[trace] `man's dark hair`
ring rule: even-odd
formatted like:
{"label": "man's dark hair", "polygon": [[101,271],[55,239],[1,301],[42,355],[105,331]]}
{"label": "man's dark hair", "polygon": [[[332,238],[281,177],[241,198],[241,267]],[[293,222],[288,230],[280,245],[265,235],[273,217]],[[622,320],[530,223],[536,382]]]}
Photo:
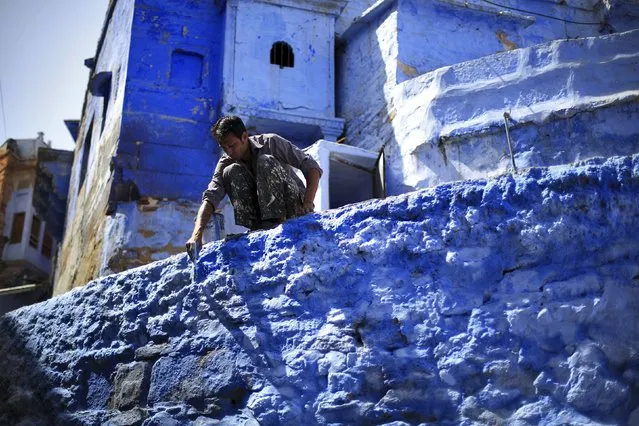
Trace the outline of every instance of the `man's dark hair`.
{"label": "man's dark hair", "polygon": [[236,137],[241,138],[242,135],[246,130],[245,126],[240,117],[236,116],[223,116],[216,122],[212,129],[213,135],[218,142],[221,141],[230,133],[234,134]]}

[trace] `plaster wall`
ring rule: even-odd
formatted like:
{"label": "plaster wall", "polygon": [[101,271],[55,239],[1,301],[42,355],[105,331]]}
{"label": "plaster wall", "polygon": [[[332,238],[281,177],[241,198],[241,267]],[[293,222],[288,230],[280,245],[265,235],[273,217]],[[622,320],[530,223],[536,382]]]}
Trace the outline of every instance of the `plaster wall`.
{"label": "plaster wall", "polygon": [[[333,49],[334,15],[260,2],[246,2],[240,1],[231,6],[233,17],[229,33],[232,43],[227,44],[228,54],[226,59],[231,67],[225,75],[225,103],[229,106],[239,106],[296,112],[303,115],[334,118],[334,53]],[[295,60],[293,68],[270,64],[269,56],[272,45],[279,41],[284,41],[292,47]]]}
{"label": "plaster wall", "polygon": [[[37,236],[37,243],[34,248],[30,243],[30,235],[34,220],[34,217],[38,214],[33,206],[26,212],[31,217],[25,221],[25,227],[26,235],[23,235],[24,253],[24,259],[32,265],[33,265],[46,276],[50,274],[52,267],[51,259],[42,254],[42,246],[44,239],[44,235],[47,224],[46,222],[41,220],[39,230],[36,225],[35,233]],[[53,241],[53,247],[55,247],[56,241]]]}
{"label": "plaster wall", "polygon": [[435,423],[443,425],[502,424],[636,424],[639,419],[639,245],[635,234],[639,223],[639,156],[628,157],[592,160],[569,166],[530,169],[515,175],[454,183],[382,200],[375,200],[292,220],[274,229],[206,246],[195,270],[184,254],[116,275],[107,276],[57,298],[0,317],[0,424],[216,424],[261,425],[400,424]]}
{"label": "plaster wall", "polygon": [[[113,71],[113,94],[108,113],[103,121],[103,98],[88,94],[74,167],[67,223],[71,223],[69,238],[66,238],[58,274],[62,292],[112,268],[109,265],[131,261],[133,265],[150,257],[146,254],[126,259],[114,254],[139,251],[140,246],[118,247],[103,242],[110,239],[121,212],[138,202],[138,209],[143,209],[148,200],[174,203],[173,209],[180,210],[188,203],[195,209],[208,182],[220,150],[209,134],[210,124],[217,116],[222,105],[223,54],[238,56],[224,65],[232,64],[234,77],[225,82],[224,97],[242,95],[243,99],[264,108],[332,116],[332,43],[333,16],[295,8],[286,9],[267,2],[240,2],[225,10],[220,2],[193,1],[187,2],[154,0],[116,1],[112,19],[109,20],[95,72]],[[475,158],[474,151],[462,152],[457,146],[454,158],[445,144],[439,144],[443,165],[435,164],[438,178],[431,178],[430,152],[397,142],[406,136],[391,123],[399,113],[401,120],[411,113],[408,104],[413,92],[430,91],[424,78],[406,96],[397,88],[397,83],[451,61],[458,62],[478,51],[465,42],[471,37],[481,41],[480,54],[513,47],[495,36],[495,31],[507,29],[506,40],[515,37],[524,44],[564,35],[575,35],[565,24],[519,16],[520,14],[498,14],[476,2],[437,1],[423,4],[407,0],[374,2],[356,1],[346,6],[339,68],[340,72],[338,114],[349,120],[347,142],[376,152],[384,145],[390,162],[395,163],[389,179],[391,193],[402,192],[438,181],[481,175],[492,166],[470,163],[465,157]],[[283,84],[282,74],[290,71],[269,64],[265,54],[263,63],[255,60],[280,34],[295,40],[297,70],[305,72],[289,76]],[[419,56],[425,39],[435,44],[445,44],[431,29],[435,23],[462,28],[460,37],[451,38],[458,55],[448,56],[448,51],[436,50],[435,55]],[[587,19],[593,12],[592,4],[574,0],[552,10],[567,19]],[[259,96],[268,91],[254,90],[255,75],[267,79],[263,83],[278,89],[268,93],[269,99],[276,95],[287,101],[275,103]],[[348,17],[360,14],[357,25],[365,27],[365,31],[344,24]],[[84,185],[80,185],[81,163],[87,158],[88,167]],[[469,36],[470,24],[481,24],[481,37]],[[504,163],[502,154],[495,148],[487,163],[497,156],[501,167]],[[297,75],[307,90],[287,90],[295,85]],[[232,214],[228,204],[224,206],[228,230]],[[148,249],[169,254],[164,243]],[[612,112],[600,119],[612,122],[616,113]],[[269,72],[255,72],[261,65],[272,68]],[[92,149],[87,149],[87,133],[91,133]],[[569,160],[580,158],[581,153],[560,158]],[[224,42],[234,47],[222,54]],[[227,32],[226,21],[238,26]],[[548,140],[562,136],[556,130]],[[524,164],[546,164],[542,162],[527,161]],[[443,142],[454,143],[444,134]],[[225,32],[234,38],[224,40]],[[497,135],[489,143],[497,144]]]}
{"label": "plaster wall", "polygon": [[[337,25],[340,30],[338,38],[337,69],[337,115],[345,119],[347,143],[376,151],[386,144],[391,151],[393,138],[390,123],[397,112],[392,91],[397,84],[433,70],[501,52],[559,39],[599,35],[600,25],[578,25],[497,7],[482,1],[463,1],[447,0],[429,2],[380,0],[376,2],[357,1],[348,3]],[[599,22],[604,11],[596,8],[593,1],[585,0],[560,3],[512,1],[504,0],[501,4],[577,22]]]}
{"label": "plaster wall", "polygon": [[105,242],[98,265],[100,275],[118,272],[184,251],[183,245],[190,235],[202,194],[209,181],[219,154],[219,148],[210,135],[210,126],[217,116],[221,100],[221,55],[224,36],[224,12],[219,3],[204,1],[193,2],[140,0],[135,2],[132,21],[130,51],[120,138],[113,161],[113,181],[110,194],[109,214],[105,219],[103,233]]}
{"label": "plaster wall", "polygon": [[[11,244],[8,240],[5,245],[2,260],[10,265],[23,265],[26,263],[30,265],[30,269],[34,269],[41,275],[46,277],[51,272],[52,266],[51,259],[42,254],[42,246],[47,225],[45,221],[41,220],[40,227],[36,232],[38,240],[36,247],[31,246],[30,241],[31,229],[34,217],[37,213],[31,202],[32,198],[32,188],[21,190],[13,192],[13,198],[7,210],[8,216],[5,222],[5,232],[7,237],[10,235],[14,214],[23,212],[25,216],[22,232],[22,236],[20,242]],[[3,276],[3,279],[16,278],[16,277]],[[57,243],[55,239],[52,243],[54,248]]]}
{"label": "plaster wall", "polygon": [[639,2],[633,0],[629,1],[619,0],[602,0],[601,2],[600,13],[607,17],[607,20],[611,27],[616,31],[627,31],[636,28],[636,23],[639,18]]}
{"label": "plaster wall", "polygon": [[[609,32],[611,28],[605,26],[607,15],[599,0],[538,1],[516,0],[500,0],[488,2],[483,0],[436,0],[432,2],[421,2],[413,0],[397,0],[406,5],[406,19],[412,19],[423,12],[419,10],[428,10],[442,18],[436,26],[444,25],[452,31],[450,40],[466,35],[471,46],[481,49],[483,40],[475,38],[480,31],[474,25],[482,25],[481,21],[490,22],[489,34],[496,36],[496,32],[501,30],[521,48],[552,40],[591,36]],[[425,21],[418,25],[424,29],[428,26]],[[514,24],[510,29],[515,31],[509,33],[506,29]],[[436,44],[434,46],[449,46]],[[507,43],[503,48],[508,49]]]}
{"label": "plaster wall", "polygon": [[376,3],[380,3],[376,0],[348,0],[338,17],[335,23],[335,31],[338,36],[345,31],[364,14],[364,12]]}
{"label": "plaster wall", "polygon": [[397,42],[397,9],[391,5],[380,9],[370,20],[360,24],[366,28],[355,32],[346,40],[341,40],[337,53],[337,100],[338,104],[337,115],[346,120],[346,143],[366,149],[377,150],[385,143],[393,139],[392,128],[388,125],[394,114],[392,91],[396,84],[398,47]]}
{"label": "plaster wall", "polygon": [[206,188],[219,154],[219,148],[210,135],[211,124],[216,119],[221,103],[221,88],[222,46],[224,38],[224,14],[215,1],[176,1],[136,0],[132,26],[130,54],[120,141],[114,161],[116,178],[111,198],[117,202],[134,200],[139,196],[156,198],[200,200],[202,191]]}
{"label": "plaster wall", "polygon": [[[71,174],[66,220],[66,229],[57,264],[54,290],[54,294],[61,294],[76,286],[83,285],[98,275],[102,254],[105,217],[109,209],[110,194],[117,171],[112,169],[112,159],[116,152],[119,140],[125,94],[125,83],[127,75],[131,28],[134,0],[119,0],[111,3],[106,19],[103,40],[99,43],[91,78],[101,72],[112,72],[111,90],[105,114],[105,97],[93,95],[90,90],[87,90]],[[82,176],[83,164],[86,164],[84,177]]]}
{"label": "plaster wall", "polygon": [[0,238],[0,254],[3,252],[6,241],[6,232],[7,208],[12,196],[13,189],[13,185],[9,168],[13,161],[13,159],[10,153],[5,151],[5,152],[0,153],[0,226],[2,226],[2,234]]}
{"label": "plaster wall", "polygon": [[395,94],[397,114],[392,124],[398,149],[389,157],[391,179],[390,192],[395,193],[452,180],[466,179],[505,171],[509,166],[510,160],[504,125],[504,111],[510,114],[509,127],[517,164],[522,167],[565,163],[592,156],[624,155],[639,151],[639,129],[637,97],[639,93],[639,30],[592,38],[556,42],[503,53],[439,69],[398,86]]}
{"label": "plaster wall", "polygon": [[[8,240],[7,242],[3,256],[4,261],[22,260],[25,259],[27,245],[29,240],[30,228],[33,213],[32,202],[32,188],[28,187],[14,190],[12,194],[11,199],[7,207],[7,214],[5,220],[4,235],[9,238],[14,218],[15,213],[25,212],[25,217],[20,242],[11,244]],[[26,174],[29,178],[33,179],[33,172]]]}
{"label": "plaster wall", "polygon": [[[24,264],[26,262],[31,265],[30,269],[34,269],[45,276],[49,274],[52,268],[51,259],[42,254],[42,246],[45,232],[49,230],[49,224],[37,211],[34,207],[34,183],[36,179],[36,163],[32,160],[28,162],[17,162],[20,160],[13,160],[10,169],[10,175],[5,182],[4,190],[9,191],[9,198],[5,206],[5,214],[3,222],[3,235],[6,239],[2,254],[2,261],[12,265]],[[20,241],[16,243],[10,243],[9,239],[13,225],[15,213],[24,213],[25,217]],[[40,220],[40,227],[37,231],[38,242],[36,247],[32,247],[30,243],[31,228],[34,216],[38,216]],[[1,280],[8,280],[17,277],[5,276]],[[58,241],[53,240],[53,248]]]}
{"label": "plaster wall", "polygon": [[57,241],[61,241],[63,237],[70,177],[73,160],[73,152],[67,151],[47,149],[41,149],[38,153],[38,158],[34,190],[33,204],[40,217],[47,222],[47,232]]}
{"label": "plaster wall", "polygon": [[[186,200],[180,201],[159,200],[150,198],[146,198],[136,202],[123,202],[118,204],[116,212],[108,216],[105,225],[105,239],[104,256],[101,267],[100,276],[117,273],[185,252],[184,244],[191,235],[193,228],[193,223],[200,205]],[[205,243],[217,240],[224,237],[225,226],[220,215],[214,215],[205,231],[203,238]]]}
{"label": "plaster wall", "polygon": [[14,213],[24,211],[28,208],[30,191],[29,184],[34,178],[32,170],[26,169],[19,167],[18,160],[7,155],[3,157],[0,167],[4,167],[0,176],[2,180],[1,183],[2,187],[2,217],[3,231],[2,235],[7,241],[9,237]]}
{"label": "plaster wall", "polygon": [[[380,24],[374,24],[378,34],[363,30],[350,41],[341,60],[343,77],[338,97],[343,108],[340,112],[347,121],[347,144],[378,151],[383,145],[388,158],[389,169],[388,184],[389,193],[399,193],[447,181],[476,177],[505,170],[510,160],[505,135],[503,113],[508,112],[512,118],[509,124],[519,166],[558,164],[594,155],[626,154],[637,151],[636,97],[639,86],[637,79],[638,31],[582,39],[559,41],[499,53],[441,68],[396,85],[382,77],[371,85],[382,89],[366,91],[357,76],[373,68],[365,62],[360,67],[359,60],[368,61],[380,46],[390,46],[382,52],[395,48],[397,40],[387,42]],[[377,54],[377,69],[381,70],[382,63],[392,69],[392,59]],[[375,106],[367,114],[363,114],[367,105]],[[357,96],[367,92],[367,97]]]}
{"label": "plaster wall", "polygon": [[[70,167],[73,153],[66,151],[52,150],[43,139],[41,132],[36,139],[8,140],[0,149],[0,198],[2,199],[0,207],[0,224],[2,228],[0,251],[2,258],[0,265],[0,287],[9,287],[21,284],[40,283],[50,283],[50,276],[55,249],[62,236],[62,223],[64,219]],[[10,238],[16,214],[24,214],[19,242],[11,242]],[[44,235],[52,236],[51,247],[52,251],[51,255],[43,255]],[[30,241],[34,217],[38,217],[40,226],[33,229],[37,243],[34,248]],[[39,301],[50,289],[48,285],[36,297]],[[16,297],[17,302],[23,297]],[[10,306],[16,307],[11,301]]]}
{"label": "plaster wall", "polygon": [[[399,54],[397,61],[397,82],[408,80],[426,72],[449,65],[493,54],[500,51],[530,45],[531,41],[524,36],[523,30],[535,22],[517,15],[507,14],[498,14],[485,8],[460,7],[458,3],[441,1],[426,2],[413,0],[399,0],[398,36]],[[551,33],[549,38],[535,37],[533,43],[562,37]],[[501,34],[502,40],[497,37],[497,33]]]}

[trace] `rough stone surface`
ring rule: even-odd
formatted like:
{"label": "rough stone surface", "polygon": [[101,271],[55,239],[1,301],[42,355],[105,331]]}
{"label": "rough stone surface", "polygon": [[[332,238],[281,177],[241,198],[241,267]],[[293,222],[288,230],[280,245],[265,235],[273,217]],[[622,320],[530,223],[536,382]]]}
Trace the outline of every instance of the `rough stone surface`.
{"label": "rough stone surface", "polygon": [[[0,321],[0,424],[226,424],[262,425],[307,424],[624,424],[636,420],[639,403],[639,280],[639,156],[587,160],[571,166],[529,169],[516,175],[454,183],[383,200],[367,202],[296,219],[274,229],[207,245],[194,271],[185,254],[102,279],[60,297],[5,315]],[[145,375],[149,367],[149,388],[132,383]]]}
{"label": "rough stone surface", "polygon": [[114,381],[114,388],[112,398],[109,404],[110,408],[115,408],[121,410],[144,404],[149,384],[149,364],[142,362],[137,362],[129,364],[120,364],[115,374]]}

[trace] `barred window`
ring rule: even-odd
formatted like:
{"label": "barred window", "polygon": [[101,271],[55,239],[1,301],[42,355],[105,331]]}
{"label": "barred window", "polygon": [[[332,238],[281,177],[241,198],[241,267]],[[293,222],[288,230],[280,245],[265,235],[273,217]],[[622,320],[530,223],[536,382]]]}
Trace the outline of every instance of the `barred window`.
{"label": "barred window", "polygon": [[51,235],[47,232],[44,235],[42,247],[42,253],[45,257],[50,259],[52,257],[53,249],[53,239]]}
{"label": "barred window", "polygon": [[273,64],[278,65],[282,68],[287,67],[294,67],[294,55],[292,47],[284,41],[279,41],[274,43],[271,49],[270,54],[270,63]]}
{"label": "barred window", "polygon": [[33,215],[33,220],[31,226],[29,242],[29,245],[37,249],[38,247],[41,224],[41,220],[37,217]]}

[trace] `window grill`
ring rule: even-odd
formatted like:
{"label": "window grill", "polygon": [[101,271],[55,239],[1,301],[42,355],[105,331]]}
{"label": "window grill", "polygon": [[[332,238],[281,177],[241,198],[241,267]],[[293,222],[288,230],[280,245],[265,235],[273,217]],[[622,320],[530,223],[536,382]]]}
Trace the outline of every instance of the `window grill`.
{"label": "window grill", "polygon": [[270,63],[275,65],[279,65],[280,68],[289,67],[294,68],[294,55],[292,47],[288,43],[281,41],[277,41],[279,42],[274,43],[270,51]]}
{"label": "window grill", "polygon": [[44,235],[42,247],[42,253],[45,257],[49,259],[52,257],[53,249],[53,238],[48,232],[44,234]]}
{"label": "window grill", "polygon": [[30,233],[29,244],[31,247],[38,248],[40,231],[41,225],[41,221],[38,217],[34,216],[32,221]]}

